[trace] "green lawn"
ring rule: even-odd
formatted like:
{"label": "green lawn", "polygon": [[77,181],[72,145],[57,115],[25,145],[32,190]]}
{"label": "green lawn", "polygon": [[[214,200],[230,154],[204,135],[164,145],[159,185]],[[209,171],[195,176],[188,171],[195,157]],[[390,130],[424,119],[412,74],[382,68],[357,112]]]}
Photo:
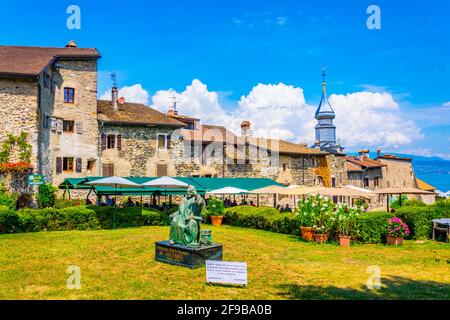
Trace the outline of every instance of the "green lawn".
{"label": "green lawn", "polygon": [[[450,244],[407,241],[403,247],[390,247],[383,245],[359,245],[344,249],[334,244],[319,245],[300,241],[298,237],[256,230],[231,227],[207,227],[212,229],[215,241],[224,244],[224,259],[232,261],[246,261],[248,265],[249,284],[246,288],[205,284],[205,268],[193,270],[169,265],[154,261],[154,241],[167,239],[169,229],[165,227],[146,227],[116,230],[55,232],[44,233],[5,235],[0,236],[0,299],[368,299],[450,299]],[[71,264],[81,267],[82,286],[81,290],[66,289],[67,269]],[[366,271],[371,264],[381,267],[382,290],[368,290],[365,284],[369,275]]]}

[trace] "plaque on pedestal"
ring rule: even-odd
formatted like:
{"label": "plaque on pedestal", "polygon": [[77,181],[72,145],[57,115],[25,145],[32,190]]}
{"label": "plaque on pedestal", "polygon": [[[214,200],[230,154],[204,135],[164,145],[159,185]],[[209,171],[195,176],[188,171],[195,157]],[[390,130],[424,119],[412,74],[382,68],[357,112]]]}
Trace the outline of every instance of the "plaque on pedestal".
{"label": "plaque on pedestal", "polygon": [[222,260],[222,251],[223,249],[221,244],[214,244],[202,245],[195,247],[184,245],[170,244],[169,241],[161,241],[155,243],[155,259],[158,261],[175,265],[183,266],[191,268],[195,268],[203,266],[206,260]]}

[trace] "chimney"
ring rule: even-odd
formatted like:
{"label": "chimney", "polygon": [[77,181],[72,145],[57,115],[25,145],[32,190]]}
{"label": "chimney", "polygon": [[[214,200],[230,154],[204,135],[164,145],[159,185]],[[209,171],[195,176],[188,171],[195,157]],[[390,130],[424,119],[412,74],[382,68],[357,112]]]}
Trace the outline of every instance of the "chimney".
{"label": "chimney", "polygon": [[364,150],[360,149],[358,151],[358,158],[361,162],[363,160],[364,154]]}
{"label": "chimney", "polygon": [[370,150],[366,149],[365,151],[364,149],[365,156],[370,159]]}
{"label": "chimney", "polygon": [[246,120],[241,123],[241,136],[246,138],[252,136],[251,125],[249,121]]}
{"label": "chimney", "polygon": [[74,40],[72,40],[64,47],[69,48],[76,48],[78,47]]}
{"label": "chimney", "polygon": [[381,156],[381,148],[378,148],[377,151],[377,158],[380,158]]}
{"label": "chimney", "polygon": [[118,89],[117,87],[113,87],[112,90],[112,106],[114,111],[117,112],[118,110]]}

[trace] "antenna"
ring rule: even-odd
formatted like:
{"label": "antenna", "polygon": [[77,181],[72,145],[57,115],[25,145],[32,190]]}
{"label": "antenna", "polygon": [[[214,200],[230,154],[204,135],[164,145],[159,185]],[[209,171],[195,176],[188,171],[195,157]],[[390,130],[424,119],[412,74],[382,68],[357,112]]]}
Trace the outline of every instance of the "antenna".
{"label": "antenna", "polygon": [[113,71],[111,74],[111,78],[113,82],[113,87],[116,87],[116,89],[118,85],[117,84],[117,77],[115,72]]}
{"label": "antenna", "polygon": [[322,88],[323,92],[326,92],[326,69],[324,68],[322,68],[322,79],[323,77]]}
{"label": "antenna", "polygon": [[174,100],[173,101],[173,105],[168,109],[172,111],[174,115],[178,115],[177,107],[177,103],[179,102],[177,99],[176,95],[174,93],[170,99]]}

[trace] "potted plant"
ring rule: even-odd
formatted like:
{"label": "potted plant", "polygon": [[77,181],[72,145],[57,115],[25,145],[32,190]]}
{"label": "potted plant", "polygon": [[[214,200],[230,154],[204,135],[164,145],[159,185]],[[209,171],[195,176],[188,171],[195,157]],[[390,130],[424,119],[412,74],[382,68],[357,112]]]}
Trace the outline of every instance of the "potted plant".
{"label": "potted plant", "polygon": [[395,217],[388,219],[387,229],[387,233],[386,238],[387,244],[392,245],[402,245],[403,241],[403,237],[410,234],[410,232],[409,227],[399,218]]}
{"label": "potted plant", "polygon": [[224,208],[224,204],[223,200],[217,198],[217,197],[214,196],[208,199],[207,209],[210,214],[211,221],[212,225],[217,226],[222,226]]}
{"label": "potted plant", "polygon": [[314,227],[313,229],[314,221],[314,209],[315,209],[312,205],[314,201],[313,197],[308,197],[307,199],[299,201],[298,206],[295,212],[295,214],[299,222],[300,228],[300,233],[303,240],[308,241],[314,241]]}
{"label": "potted plant", "polygon": [[350,207],[347,205],[339,205],[336,211],[336,222],[339,239],[340,246],[345,247],[349,247],[351,242],[352,235],[357,231],[357,221],[360,211],[359,207],[357,208]]}
{"label": "potted plant", "polygon": [[313,227],[315,231],[314,238],[315,242],[322,243],[328,241],[329,233],[335,223],[334,203],[331,200],[320,195],[316,195],[314,199],[313,207],[315,211],[314,218],[314,223]]}

